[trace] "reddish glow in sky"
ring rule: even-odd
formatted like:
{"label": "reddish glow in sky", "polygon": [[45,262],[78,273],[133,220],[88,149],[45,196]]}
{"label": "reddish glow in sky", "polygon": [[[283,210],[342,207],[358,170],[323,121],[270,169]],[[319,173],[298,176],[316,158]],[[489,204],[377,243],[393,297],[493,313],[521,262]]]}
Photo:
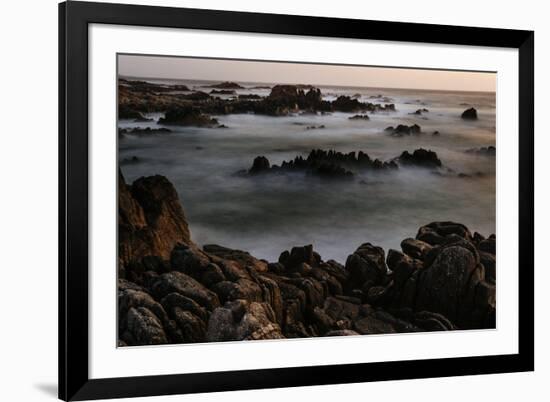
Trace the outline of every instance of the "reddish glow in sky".
{"label": "reddish glow in sky", "polygon": [[496,91],[496,73],[486,72],[475,72],[379,67],[311,64],[276,62],[267,62],[215,59],[126,55],[119,55],[119,74],[123,76],[149,78],[255,82],[347,86],[444,90],[475,91]]}

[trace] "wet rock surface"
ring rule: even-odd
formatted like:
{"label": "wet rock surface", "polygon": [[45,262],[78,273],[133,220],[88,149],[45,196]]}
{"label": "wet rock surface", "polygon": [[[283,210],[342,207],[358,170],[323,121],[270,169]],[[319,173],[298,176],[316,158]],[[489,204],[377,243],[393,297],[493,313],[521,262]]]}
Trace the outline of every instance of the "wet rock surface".
{"label": "wet rock surface", "polygon": [[[177,343],[275,339],[320,336],[346,336],[495,327],[496,291],[496,237],[471,232],[463,225],[453,222],[433,222],[420,228],[415,238],[403,239],[400,250],[384,250],[369,242],[360,245],[347,259],[344,265],[332,260],[324,261],[311,245],[297,246],[282,252],[278,261],[269,262],[258,259],[246,252],[217,245],[206,245],[201,248],[192,242],[180,201],[171,183],[161,176],[142,178],[127,186],[121,173],[119,179],[119,264],[118,295],[119,345],[145,345]],[[257,167],[266,166],[260,160]]]}

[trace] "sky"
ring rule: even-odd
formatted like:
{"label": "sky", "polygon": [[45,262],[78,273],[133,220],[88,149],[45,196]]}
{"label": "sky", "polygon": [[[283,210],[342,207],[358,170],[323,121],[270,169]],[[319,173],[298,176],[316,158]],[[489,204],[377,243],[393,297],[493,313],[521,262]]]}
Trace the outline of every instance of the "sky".
{"label": "sky", "polygon": [[496,91],[496,73],[398,68],[294,63],[235,60],[135,55],[119,55],[118,63],[119,75],[129,77],[194,80],[233,81],[242,82],[302,84],[368,87],[471,91]]}

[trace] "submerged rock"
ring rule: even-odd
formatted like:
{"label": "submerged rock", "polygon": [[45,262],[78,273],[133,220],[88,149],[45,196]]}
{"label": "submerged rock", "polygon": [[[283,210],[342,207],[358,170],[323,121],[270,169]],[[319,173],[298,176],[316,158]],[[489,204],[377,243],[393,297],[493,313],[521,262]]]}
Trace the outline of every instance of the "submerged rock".
{"label": "submerged rock", "polygon": [[370,120],[369,116],[366,114],[358,114],[348,118],[350,120]]}
{"label": "submerged rock", "polygon": [[140,136],[144,135],[167,134],[173,131],[169,129],[164,127],[155,128],[147,127],[143,128],[139,127],[132,128],[119,128],[118,133],[119,131],[119,136],[132,135]]}
{"label": "submerged rock", "polygon": [[165,116],[159,119],[159,124],[170,125],[194,126],[203,127],[217,127],[220,123],[215,119],[202,113],[199,108],[189,107],[185,108],[181,107],[182,108],[173,108],[168,110],[165,114]]}
{"label": "submerged rock", "polygon": [[441,160],[438,158],[437,154],[433,151],[420,148],[420,149],[415,150],[412,154],[407,151],[405,151],[399,156],[398,160],[400,164],[406,165],[410,165],[418,167],[431,168],[437,168],[442,166]]}
{"label": "submerged rock", "polygon": [[212,88],[225,89],[244,89],[244,87],[243,87],[237,83],[233,82],[226,81],[221,83],[213,84],[206,87]]}
{"label": "submerged rock", "polygon": [[256,174],[266,172],[270,170],[271,166],[269,161],[266,157],[262,156],[259,156],[254,159],[252,167],[247,171],[251,174]]}
{"label": "submerged rock", "polygon": [[496,147],[494,146],[486,146],[488,147],[483,147],[467,149],[465,152],[467,153],[480,155],[489,156],[495,156],[496,154]]}
{"label": "submerged rock", "polygon": [[462,119],[470,120],[474,120],[478,119],[477,112],[477,110],[476,109],[472,107],[464,111],[461,116]]}

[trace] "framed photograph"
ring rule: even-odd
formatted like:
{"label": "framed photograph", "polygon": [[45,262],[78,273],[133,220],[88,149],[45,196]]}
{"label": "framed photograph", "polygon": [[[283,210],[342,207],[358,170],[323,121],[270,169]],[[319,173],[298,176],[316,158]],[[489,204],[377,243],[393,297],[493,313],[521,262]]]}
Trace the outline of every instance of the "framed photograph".
{"label": "framed photograph", "polygon": [[534,273],[533,246],[534,32],[528,31],[80,2],[59,4],[59,173],[59,397],[65,401],[526,371],[534,370]]}

